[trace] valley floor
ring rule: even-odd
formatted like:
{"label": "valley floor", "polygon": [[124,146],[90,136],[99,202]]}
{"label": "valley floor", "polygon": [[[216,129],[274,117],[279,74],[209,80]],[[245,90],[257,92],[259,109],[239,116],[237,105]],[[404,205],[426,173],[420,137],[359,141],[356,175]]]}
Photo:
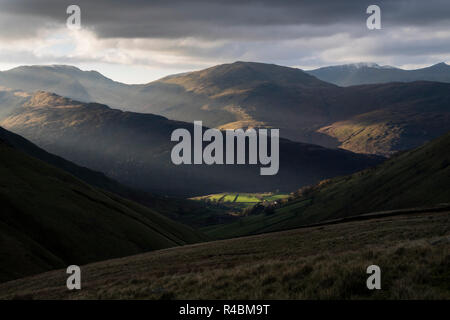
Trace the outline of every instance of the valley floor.
{"label": "valley floor", "polygon": [[[65,270],[59,270],[0,284],[0,298],[5,299],[450,299],[450,211],[444,212],[416,213],[313,227],[254,236],[185,246],[91,264],[82,266],[82,289],[78,291],[67,291]],[[374,263],[381,268],[381,290],[368,290],[366,286],[366,268]]]}

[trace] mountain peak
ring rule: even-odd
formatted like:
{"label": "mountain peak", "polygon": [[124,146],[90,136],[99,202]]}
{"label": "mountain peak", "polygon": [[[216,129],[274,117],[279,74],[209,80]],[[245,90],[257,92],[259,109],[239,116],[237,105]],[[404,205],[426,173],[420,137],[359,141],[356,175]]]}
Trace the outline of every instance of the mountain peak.
{"label": "mountain peak", "polygon": [[359,63],[347,64],[347,66],[351,66],[357,68],[369,67],[372,68],[380,68],[382,67],[378,64],[373,62],[361,62]]}
{"label": "mountain peak", "polygon": [[55,64],[51,65],[36,65],[20,66],[4,72],[10,74],[23,76],[24,75],[29,75],[30,73],[37,74],[42,77],[46,80],[52,77],[56,77],[61,75],[65,77],[72,77],[74,81],[102,81],[115,82],[108,78],[97,71],[93,70],[87,71],[82,70],[77,67],[70,65],[64,65]]}
{"label": "mountain peak", "polygon": [[7,72],[27,71],[30,70],[45,70],[64,71],[71,71],[82,72],[82,70],[74,66],[68,65],[62,65],[54,64],[52,65],[29,65],[21,66],[8,70]]}
{"label": "mountain peak", "polygon": [[383,69],[396,69],[395,67],[388,65],[380,65],[376,63],[372,62],[361,62],[357,63],[347,64],[340,66],[343,67],[358,69],[366,68]]}
{"label": "mountain peak", "polygon": [[236,61],[236,62],[214,66],[203,70],[186,73],[176,76],[167,77],[155,82],[163,82],[177,84],[182,86],[189,91],[203,92],[209,94],[216,94],[221,90],[226,90],[239,87],[242,91],[250,88],[254,88],[263,84],[271,84],[283,86],[330,86],[332,85],[319,80],[300,69],[265,63],[255,62]]}
{"label": "mountain peak", "polygon": [[48,65],[47,67],[55,69],[64,70],[81,71],[83,71],[77,67],[70,65],[54,64],[52,65]]}
{"label": "mountain peak", "polygon": [[60,96],[54,93],[39,90],[39,91],[34,92],[29,101],[24,106],[35,107],[50,107],[63,106],[79,104],[70,99]]}
{"label": "mountain peak", "polygon": [[437,63],[429,67],[432,68],[446,68],[450,67],[449,65],[444,62],[439,62],[441,63]]}
{"label": "mountain peak", "polygon": [[323,81],[329,82],[341,86],[347,86],[367,84],[395,82],[431,81],[450,83],[450,66],[443,61],[434,65],[418,69],[404,69],[385,65],[381,66],[377,64],[369,63],[361,63],[324,67],[307,71],[310,74]]}

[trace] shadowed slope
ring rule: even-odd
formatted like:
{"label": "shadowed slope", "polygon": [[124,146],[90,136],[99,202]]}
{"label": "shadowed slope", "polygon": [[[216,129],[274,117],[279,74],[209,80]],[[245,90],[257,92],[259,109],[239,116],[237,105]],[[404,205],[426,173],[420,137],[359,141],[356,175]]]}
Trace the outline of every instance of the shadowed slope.
{"label": "shadowed slope", "polygon": [[175,129],[184,128],[190,131],[192,136],[193,125],[182,122],[172,121],[160,116],[127,112],[92,103],[88,104],[75,101],[45,92],[36,92],[29,100],[0,122],[5,128],[24,136],[43,148],[81,165],[104,172],[108,176],[126,185],[149,192],[177,195],[199,195],[222,192],[229,190],[244,192],[259,192],[279,189],[288,191],[304,185],[314,183],[324,178],[350,173],[381,162],[383,158],[356,154],[341,150],[332,150],[313,145],[298,143],[280,139],[280,172],[273,176],[260,176],[260,165],[174,165],[171,160],[171,151],[176,142],[171,142],[171,134]]}
{"label": "shadowed slope", "polygon": [[0,281],[3,281],[56,268],[66,267],[71,264],[80,264],[152,250],[202,241],[205,237],[189,228],[165,218],[152,210],[110,193],[90,186],[61,170],[26,155],[0,138],[0,200],[2,207],[0,218]]}

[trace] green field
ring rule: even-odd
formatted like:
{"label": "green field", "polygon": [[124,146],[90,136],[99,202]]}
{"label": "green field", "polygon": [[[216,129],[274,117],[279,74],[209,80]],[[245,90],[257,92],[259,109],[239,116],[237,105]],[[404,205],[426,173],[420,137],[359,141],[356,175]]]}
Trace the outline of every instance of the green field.
{"label": "green field", "polygon": [[213,203],[232,204],[236,205],[238,207],[247,207],[252,206],[257,203],[264,202],[270,202],[286,198],[290,195],[288,194],[282,194],[267,192],[265,193],[221,193],[202,196],[191,198],[191,200],[202,201],[209,201]]}

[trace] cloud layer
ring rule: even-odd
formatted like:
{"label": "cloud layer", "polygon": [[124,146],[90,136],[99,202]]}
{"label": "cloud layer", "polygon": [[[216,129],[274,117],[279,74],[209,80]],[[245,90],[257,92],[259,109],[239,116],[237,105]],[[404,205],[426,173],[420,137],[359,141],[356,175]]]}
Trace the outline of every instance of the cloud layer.
{"label": "cloud layer", "polygon": [[[149,80],[165,73],[197,69],[219,63],[241,60],[252,60],[308,68],[326,65],[364,61],[408,67],[422,66],[441,61],[450,61],[450,2],[446,0],[417,0],[377,1],[382,13],[382,30],[370,30],[366,29],[366,8],[373,2],[364,0],[288,1],[274,1],[270,0],[248,1],[175,0],[169,1],[76,1],[81,8],[82,29],[78,31],[67,30],[65,23],[67,18],[66,7],[76,2],[51,0],[28,1],[18,0],[0,0],[0,67],[23,64],[64,63],[95,68],[123,79],[123,66],[141,67],[149,72],[142,72],[141,76]],[[138,76],[134,82],[146,82]],[[133,82],[133,77],[128,75],[126,81]]]}

